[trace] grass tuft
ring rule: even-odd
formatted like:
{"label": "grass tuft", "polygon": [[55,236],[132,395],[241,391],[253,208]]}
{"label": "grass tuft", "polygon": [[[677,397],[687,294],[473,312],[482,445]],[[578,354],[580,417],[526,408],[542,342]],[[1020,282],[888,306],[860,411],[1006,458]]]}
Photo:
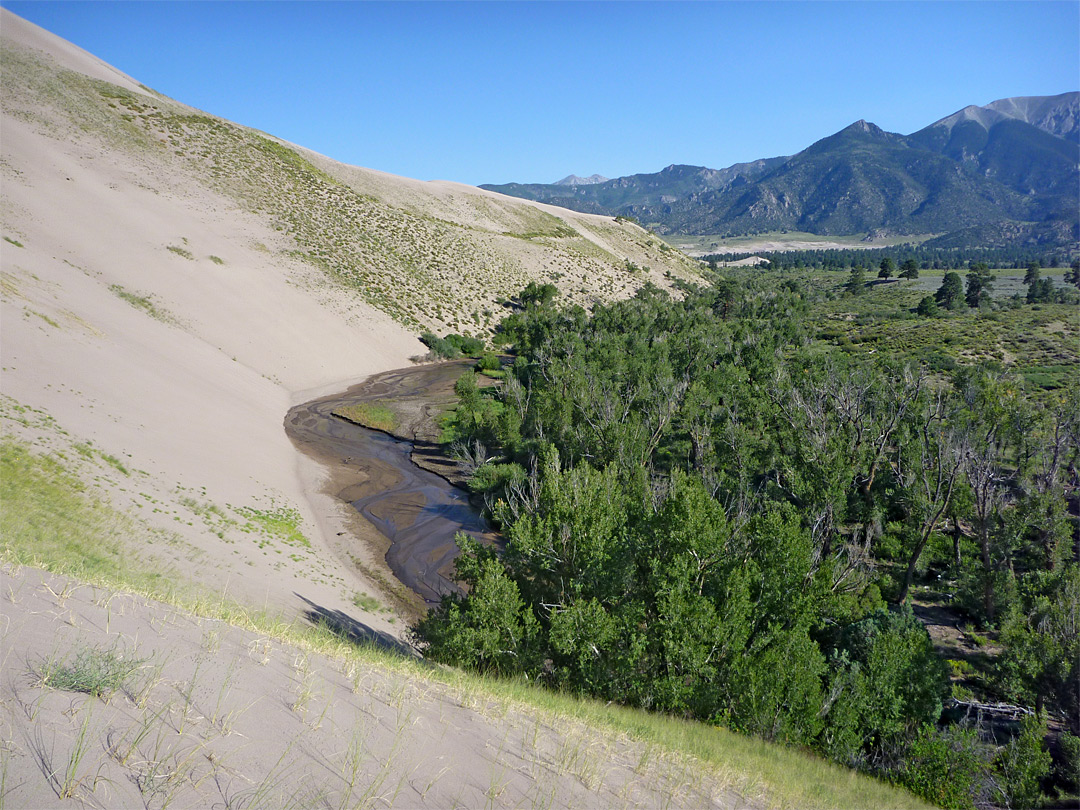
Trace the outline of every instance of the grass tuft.
{"label": "grass tuft", "polygon": [[126,656],[122,650],[80,647],[76,652],[74,659],[69,663],[46,662],[38,669],[42,685],[65,691],[85,693],[95,697],[107,696],[126,686],[129,678],[147,660]]}

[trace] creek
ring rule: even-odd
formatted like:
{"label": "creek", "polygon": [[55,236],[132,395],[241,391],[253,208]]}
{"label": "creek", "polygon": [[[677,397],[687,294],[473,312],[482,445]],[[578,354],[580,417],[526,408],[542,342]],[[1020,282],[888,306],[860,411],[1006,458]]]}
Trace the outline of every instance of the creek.
{"label": "creek", "polygon": [[415,399],[446,389],[448,377],[462,373],[453,363],[409,368],[377,375],[345,391],[293,407],[284,419],[287,433],[300,450],[316,458],[331,470],[331,490],[339,498],[348,502],[390,542],[385,560],[396,577],[431,606],[437,604],[443,594],[461,591],[453,579],[453,561],[460,552],[453,538],[461,530],[482,539],[492,537],[489,527],[470,501],[467,493],[433,472],[420,468],[411,459],[414,444],[356,424],[332,414],[339,407],[407,394]]}

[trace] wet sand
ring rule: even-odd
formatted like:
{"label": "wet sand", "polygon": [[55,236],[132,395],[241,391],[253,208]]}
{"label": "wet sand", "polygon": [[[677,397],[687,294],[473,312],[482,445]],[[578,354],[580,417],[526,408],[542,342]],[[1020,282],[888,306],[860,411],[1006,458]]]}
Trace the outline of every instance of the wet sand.
{"label": "wet sand", "polygon": [[415,418],[404,426],[405,435],[414,435],[419,443],[429,444],[433,404],[444,401],[465,366],[461,363],[445,363],[401,369],[378,374],[340,394],[330,395],[293,407],[286,416],[284,428],[298,448],[323,463],[329,471],[328,492],[351,504],[390,543],[384,558],[395,576],[430,606],[437,604],[443,594],[462,590],[453,580],[453,562],[459,552],[453,537],[461,530],[490,543],[495,537],[470,501],[468,494],[433,472],[416,465],[412,459],[413,443],[360,426],[332,414],[334,409],[359,402],[385,399],[406,400],[415,404]]}

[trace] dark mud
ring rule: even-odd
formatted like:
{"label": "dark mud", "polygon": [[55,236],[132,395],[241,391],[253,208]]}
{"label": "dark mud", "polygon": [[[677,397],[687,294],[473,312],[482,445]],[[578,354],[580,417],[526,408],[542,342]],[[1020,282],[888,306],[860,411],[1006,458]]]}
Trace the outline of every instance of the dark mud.
{"label": "dark mud", "polygon": [[299,449],[324,463],[330,472],[330,491],[349,503],[390,542],[385,559],[395,576],[429,605],[437,604],[443,594],[461,591],[453,579],[453,562],[459,552],[453,538],[461,530],[489,543],[495,537],[470,501],[467,493],[428,469],[421,469],[412,459],[413,443],[362,427],[332,414],[333,409],[363,401],[407,400],[416,404],[416,423],[409,429],[420,444],[430,444],[430,429],[432,404],[442,402],[465,366],[459,363],[411,367],[376,375],[340,394],[324,397],[292,408],[285,418],[285,430]]}

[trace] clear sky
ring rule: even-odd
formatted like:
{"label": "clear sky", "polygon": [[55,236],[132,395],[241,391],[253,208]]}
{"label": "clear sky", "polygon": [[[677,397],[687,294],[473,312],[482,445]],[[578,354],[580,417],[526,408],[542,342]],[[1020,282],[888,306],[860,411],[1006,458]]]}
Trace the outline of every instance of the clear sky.
{"label": "clear sky", "polygon": [[965,106],[1018,95],[1050,95],[1080,89],[1080,3],[1076,2],[640,2],[27,2],[0,0],[1,5],[90,51],[135,79],[177,100],[310,148],[344,162],[420,179],[446,179],[468,183],[553,182],[568,174],[617,176],[656,171],[674,162],[724,168],[733,163],[795,152],[861,118],[906,135]]}

